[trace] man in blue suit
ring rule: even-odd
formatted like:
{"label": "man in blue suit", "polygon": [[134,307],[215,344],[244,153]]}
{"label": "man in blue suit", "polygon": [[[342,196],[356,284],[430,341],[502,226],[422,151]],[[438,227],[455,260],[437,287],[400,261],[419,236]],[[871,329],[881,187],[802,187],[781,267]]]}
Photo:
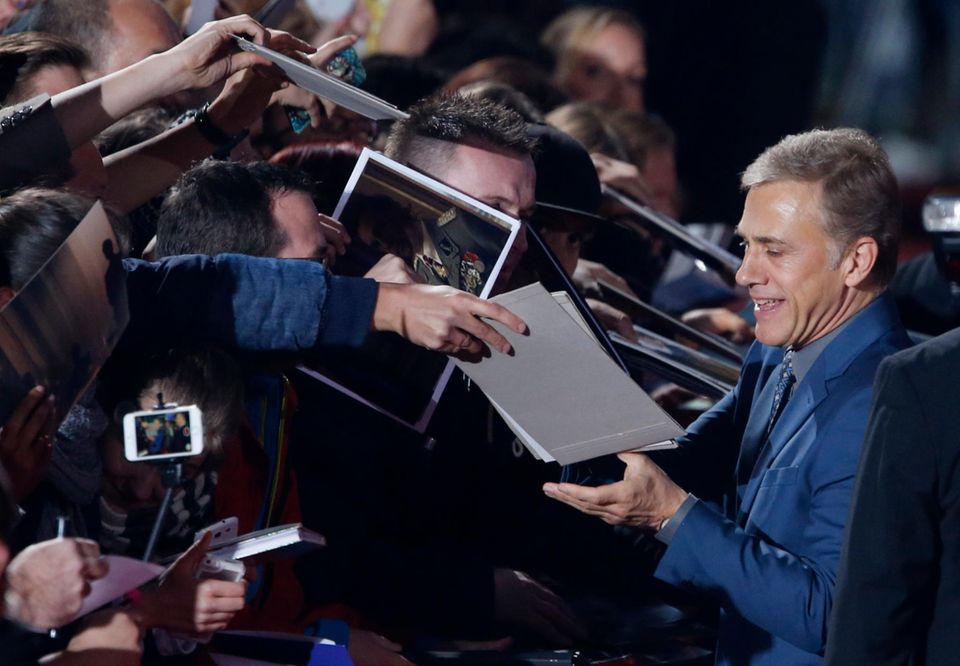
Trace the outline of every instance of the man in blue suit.
{"label": "man in blue suit", "polygon": [[748,353],[736,389],[694,423],[675,451],[657,458],[660,466],[641,453],[620,454],[627,467],[622,481],[595,488],[570,484],[545,484],[545,493],[606,521],[649,531],[668,546],[654,574],[664,581],[705,594],[721,606],[717,664],[795,665],[821,664],[846,518],[869,409],[874,371],[885,356],[910,345],[885,287],[895,272],[900,211],[896,181],[879,144],[860,130],[843,129],[791,135],[764,152],[745,172],[741,183],[748,193],[738,230],[746,254],[736,278],[755,302],[757,341]]}

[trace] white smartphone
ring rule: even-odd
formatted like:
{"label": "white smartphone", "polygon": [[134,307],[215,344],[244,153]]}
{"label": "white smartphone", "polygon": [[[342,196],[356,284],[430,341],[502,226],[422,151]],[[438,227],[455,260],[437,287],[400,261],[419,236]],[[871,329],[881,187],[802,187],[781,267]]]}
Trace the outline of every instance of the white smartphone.
{"label": "white smartphone", "polygon": [[123,423],[125,456],[127,460],[136,462],[195,456],[203,451],[203,438],[202,415],[197,405],[188,405],[159,410],[148,410],[129,413],[124,416]]}
{"label": "white smartphone", "polygon": [[231,516],[199,530],[195,532],[194,542],[198,541],[209,531],[212,535],[209,547],[211,549],[215,548],[222,544],[235,539],[238,535],[238,518],[235,516]]}

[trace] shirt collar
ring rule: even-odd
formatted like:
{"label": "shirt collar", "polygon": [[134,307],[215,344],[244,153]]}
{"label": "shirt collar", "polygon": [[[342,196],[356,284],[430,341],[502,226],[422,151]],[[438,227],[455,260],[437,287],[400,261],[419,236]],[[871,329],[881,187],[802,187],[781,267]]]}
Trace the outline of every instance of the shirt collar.
{"label": "shirt collar", "polygon": [[856,316],[856,314],[846,320],[827,334],[808,344],[802,348],[794,350],[792,366],[797,383],[801,382],[816,360],[823,351],[843,330]]}

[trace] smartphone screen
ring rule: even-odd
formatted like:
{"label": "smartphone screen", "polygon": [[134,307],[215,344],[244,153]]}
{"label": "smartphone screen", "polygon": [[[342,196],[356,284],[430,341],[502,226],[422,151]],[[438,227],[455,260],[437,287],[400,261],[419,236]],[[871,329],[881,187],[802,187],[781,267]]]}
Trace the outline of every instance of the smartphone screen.
{"label": "smartphone screen", "polygon": [[190,456],[199,454],[202,450],[202,428],[199,409],[194,406],[188,406],[170,409],[129,413],[124,419],[125,454],[128,460],[134,461],[147,459]]}

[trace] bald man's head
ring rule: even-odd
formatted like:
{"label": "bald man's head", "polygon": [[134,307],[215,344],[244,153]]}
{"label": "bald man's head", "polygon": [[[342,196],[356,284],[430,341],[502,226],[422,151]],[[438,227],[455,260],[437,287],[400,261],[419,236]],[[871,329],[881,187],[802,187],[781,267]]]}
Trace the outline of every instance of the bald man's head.
{"label": "bald man's head", "polygon": [[114,72],[143,59],[152,54],[167,50],[177,44],[181,38],[177,25],[159,0],[46,0],[37,6],[30,26],[32,30],[49,33],[74,40],[88,49],[92,60],[87,75],[96,77]]}

